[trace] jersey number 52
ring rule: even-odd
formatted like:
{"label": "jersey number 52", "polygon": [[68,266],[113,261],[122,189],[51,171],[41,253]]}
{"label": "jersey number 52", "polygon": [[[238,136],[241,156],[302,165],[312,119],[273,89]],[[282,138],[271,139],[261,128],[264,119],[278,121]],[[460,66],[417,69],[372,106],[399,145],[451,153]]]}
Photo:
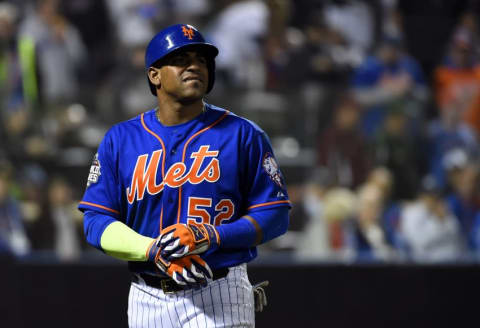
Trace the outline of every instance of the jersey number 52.
{"label": "jersey number 52", "polygon": [[218,202],[215,206],[215,210],[216,214],[212,221],[212,218],[208,210],[212,207],[212,198],[190,197],[188,199],[188,216],[187,223],[207,223],[215,225],[219,225],[225,223],[230,219],[231,219],[234,213],[234,206],[233,202],[229,199],[223,199]]}

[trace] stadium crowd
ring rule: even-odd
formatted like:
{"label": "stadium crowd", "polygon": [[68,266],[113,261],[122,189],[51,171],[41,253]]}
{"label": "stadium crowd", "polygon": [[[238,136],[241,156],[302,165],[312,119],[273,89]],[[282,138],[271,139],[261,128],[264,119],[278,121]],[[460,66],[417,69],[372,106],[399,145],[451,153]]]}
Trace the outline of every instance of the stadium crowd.
{"label": "stadium crowd", "polygon": [[297,257],[325,261],[463,262],[476,261],[480,254],[480,197],[478,149],[480,126],[480,23],[477,19],[480,8],[475,1],[320,0],[316,1],[268,0],[42,0],[20,1],[0,1],[0,252],[18,257],[55,256],[64,261],[76,260],[91,249],[84,243],[81,213],[76,208],[84,190],[89,167],[97,146],[109,126],[134,116],[155,106],[155,99],[149,94],[144,67],[144,48],[155,32],[168,25],[183,21],[196,26],[221,50],[216,62],[216,83],[207,101],[256,121],[269,135],[285,177],[293,205],[289,233],[260,248],[261,255],[291,253]]}

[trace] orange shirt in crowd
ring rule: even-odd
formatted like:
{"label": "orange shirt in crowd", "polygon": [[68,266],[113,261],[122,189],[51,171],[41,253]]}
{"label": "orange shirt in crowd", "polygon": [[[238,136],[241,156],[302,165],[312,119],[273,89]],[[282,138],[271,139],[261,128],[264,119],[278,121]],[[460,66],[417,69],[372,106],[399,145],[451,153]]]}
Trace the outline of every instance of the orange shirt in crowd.
{"label": "orange shirt in crowd", "polygon": [[435,74],[436,101],[440,109],[456,110],[461,111],[461,115],[465,122],[469,124],[476,132],[480,134],[480,66],[475,66],[471,68],[460,68],[440,67],[436,69]]}

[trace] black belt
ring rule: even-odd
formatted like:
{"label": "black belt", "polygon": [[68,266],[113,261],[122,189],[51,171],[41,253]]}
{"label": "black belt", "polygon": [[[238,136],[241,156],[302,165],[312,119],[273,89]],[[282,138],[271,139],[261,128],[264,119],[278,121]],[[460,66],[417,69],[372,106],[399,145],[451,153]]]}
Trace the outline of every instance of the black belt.
{"label": "black belt", "polygon": [[[132,281],[138,283],[139,281],[139,277],[144,280],[145,284],[151,287],[162,289],[164,293],[173,293],[179,291],[186,290],[183,286],[177,284],[173,279],[160,277],[155,276],[147,274],[132,274]],[[228,272],[229,272],[228,268],[222,268],[220,269],[212,270],[213,276],[213,281],[227,276]]]}

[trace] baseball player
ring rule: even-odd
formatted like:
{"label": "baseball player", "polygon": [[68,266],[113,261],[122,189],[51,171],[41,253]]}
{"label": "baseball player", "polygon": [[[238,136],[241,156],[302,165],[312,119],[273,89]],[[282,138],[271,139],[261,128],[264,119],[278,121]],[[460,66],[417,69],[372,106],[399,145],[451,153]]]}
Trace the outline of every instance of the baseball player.
{"label": "baseball player", "polygon": [[115,125],[108,131],[100,145],[89,172],[87,188],[78,208],[84,212],[84,228],[87,241],[93,246],[114,257],[128,261],[132,279],[128,302],[128,321],[130,327],[254,327],[254,291],[247,275],[246,264],[257,256],[256,245],[266,242],[284,233],[287,229],[290,204],[284,182],[267,136],[257,125],[226,110],[203,102],[204,95],[213,88],[215,76],[215,60],[218,50],[214,45],[207,43],[197,29],[190,25],[180,24],[165,28],[152,39],[146,50],[145,63],[150,90],[156,97],[158,106],[130,120]]}

